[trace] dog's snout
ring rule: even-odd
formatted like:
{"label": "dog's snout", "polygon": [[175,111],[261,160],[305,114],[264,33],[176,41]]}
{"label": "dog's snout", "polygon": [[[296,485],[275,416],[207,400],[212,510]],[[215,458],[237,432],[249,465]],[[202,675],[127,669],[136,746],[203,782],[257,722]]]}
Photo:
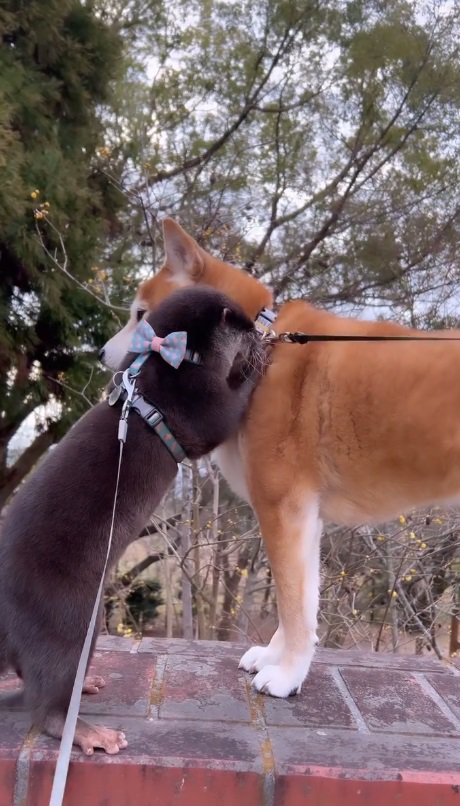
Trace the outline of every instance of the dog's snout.
{"label": "dog's snout", "polygon": [[99,358],[99,359],[103,364],[104,360],[105,354],[105,349],[104,347],[100,349],[98,354]]}

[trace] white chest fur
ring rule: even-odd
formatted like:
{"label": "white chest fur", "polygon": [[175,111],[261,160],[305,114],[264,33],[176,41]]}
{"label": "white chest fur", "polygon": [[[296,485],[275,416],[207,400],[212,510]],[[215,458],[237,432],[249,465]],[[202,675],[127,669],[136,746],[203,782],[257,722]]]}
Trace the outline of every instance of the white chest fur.
{"label": "white chest fur", "polygon": [[246,476],[242,450],[242,436],[238,434],[217,448],[213,453],[213,458],[217,463],[223,475],[234,492],[250,504],[250,496],[246,481]]}

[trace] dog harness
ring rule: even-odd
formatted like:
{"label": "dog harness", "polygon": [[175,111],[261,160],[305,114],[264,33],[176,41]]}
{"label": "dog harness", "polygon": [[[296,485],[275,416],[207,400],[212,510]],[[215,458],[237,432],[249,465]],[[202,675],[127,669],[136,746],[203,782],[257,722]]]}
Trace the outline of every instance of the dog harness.
{"label": "dog harness", "polygon": [[145,399],[136,389],[136,378],[139,374],[142,366],[152,352],[158,352],[163,359],[176,370],[184,360],[197,364],[203,363],[200,354],[186,348],[187,333],[183,331],[174,332],[163,338],[158,336],[146,320],[142,320],[138,325],[132,339],[129,350],[139,354],[132,363],[122,374],[121,383],[115,384],[108,397],[108,405],[113,406],[120,400],[123,404],[119,423],[118,438],[121,442],[126,442],[128,416],[131,410],[135,411],[144,421],[148,426],[154,430],[177,463],[182,462],[186,457],[186,453],[178,442],[169,428],[163,414],[156,406]]}
{"label": "dog harness", "polygon": [[[132,409],[155,431],[176,462],[180,464],[186,457],[186,453],[178,442],[169,428],[163,414],[155,405],[148,401],[136,390],[135,379],[151,352],[158,352],[163,359],[173,367],[177,369],[184,360],[197,364],[202,363],[200,354],[186,347],[187,335],[185,331],[172,332],[163,338],[157,336],[154,330],[146,320],[142,320],[137,326],[132,338],[129,350],[139,355],[123,373],[121,383],[115,384],[108,397],[108,404],[114,406],[119,400],[123,403],[120,419],[118,437],[123,443],[126,439],[128,414]],[[264,340],[274,336],[272,327],[277,317],[276,313],[265,307],[258,315],[255,322],[255,329]]]}
{"label": "dog harness", "polygon": [[[175,438],[168,426],[162,413],[159,409],[148,401],[141,395],[135,391],[127,408],[128,412],[131,410],[135,411],[144,421],[148,426],[154,430],[173,457],[178,464],[186,458],[186,453]],[[129,392],[123,385],[119,398],[123,402],[123,409],[128,399]],[[123,420],[123,410],[120,422]]]}

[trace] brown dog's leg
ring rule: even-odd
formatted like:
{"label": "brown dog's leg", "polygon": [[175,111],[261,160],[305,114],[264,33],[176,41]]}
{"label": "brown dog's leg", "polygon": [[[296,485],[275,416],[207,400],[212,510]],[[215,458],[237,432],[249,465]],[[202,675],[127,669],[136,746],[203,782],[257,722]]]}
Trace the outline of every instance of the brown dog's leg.
{"label": "brown dog's leg", "polygon": [[322,523],[319,518],[317,497],[311,494],[298,494],[292,492],[276,505],[258,500],[256,508],[276,587],[279,619],[279,625],[268,647],[253,647],[244,654],[240,662],[240,667],[251,672],[257,672],[252,684],[260,691],[279,697],[285,697],[300,691],[300,687],[308,672],[316,644],[317,614],[319,594],[319,548]]}
{"label": "brown dog's leg", "polygon": [[[77,722],[74,739],[74,744],[78,745],[86,755],[92,755],[95,749],[101,749],[110,754],[115,754],[128,745],[124,732],[96,725],[92,725],[79,718]],[[58,715],[48,716],[44,724],[44,729],[47,734],[56,738],[61,739],[65,720],[65,715]]]}

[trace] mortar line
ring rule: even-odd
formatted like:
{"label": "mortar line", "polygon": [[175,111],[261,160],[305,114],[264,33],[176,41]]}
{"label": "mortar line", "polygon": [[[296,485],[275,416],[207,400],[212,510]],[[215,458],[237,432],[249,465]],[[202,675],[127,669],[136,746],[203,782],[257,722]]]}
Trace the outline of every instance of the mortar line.
{"label": "mortar line", "polygon": [[413,672],[412,675],[416,680],[424,692],[436,705],[457,731],[460,731],[460,721],[444,699],[436,690],[422,672]]}
{"label": "mortar line", "polygon": [[36,739],[40,732],[32,725],[26,735],[18,755],[15,767],[15,782],[12,802],[12,806],[26,806],[28,799],[28,793],[31,763],[31,753],[35,739]]}
{"label": "mortar line", "polygon": [[337,666],[328,667],[328,671],[335,683],[344,701],[352,715],[358,727],[358,731],[362,733],[369,734],[371,732],[366,723],[364,718],[352,696],[350,691]]}
{"label": "mortar line", "polygon": [[260,746],[260,751],[262,763],[263,786],[262,801],[263,806],[274,806],[275,800],[275,759],[271,741],[265,719],[263,700],[265,695],[256,692],[250,681],[245,674],[244,682],[251,720],[251,724],[258,734]]}
{"label": "mortar line", "polygon": [[152,709],[156,707],[157,711],[156,716],[160,719],[160,709],[164,696],[164,688],[165,676],[168,660],[168,654],[158,656],[155,665],[155,671],[150,689],[149,704],[149,719],[153,719]]}

